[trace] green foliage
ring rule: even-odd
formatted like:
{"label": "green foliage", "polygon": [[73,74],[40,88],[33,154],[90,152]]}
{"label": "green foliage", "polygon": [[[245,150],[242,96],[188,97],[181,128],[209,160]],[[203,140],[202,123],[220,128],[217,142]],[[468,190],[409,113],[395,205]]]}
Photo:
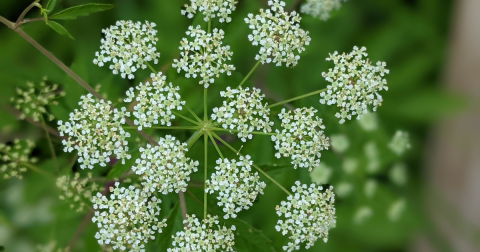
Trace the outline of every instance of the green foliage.
{"label": "green foliage", "polygon": [[56,22],[52,21],[48,21],[46,24],[54,30],[59,34],[62,35],[66,35],[73,40],[75,40],[74,38],[63,26]]}
{"label": "green foliage", "polygon": [[82,16],[87,16],[93,13],[99,12],[112,9],[114,5],[107,4],[103,4],[89,3],[91,4],[80,5],[72,7],[66,9],[51,15],[50,18],[53,19],[67,20],[71,19],[75,19]]}

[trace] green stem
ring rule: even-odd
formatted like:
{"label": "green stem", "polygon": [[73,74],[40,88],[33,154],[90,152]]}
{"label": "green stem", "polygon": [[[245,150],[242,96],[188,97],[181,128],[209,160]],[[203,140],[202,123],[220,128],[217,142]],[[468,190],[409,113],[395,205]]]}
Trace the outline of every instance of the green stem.
{"label": "green stem", "polygon": [[209,18],[208,24],[207,33],[211,33],[211,18]]}
{"label": "green stem", "polygon": [[207,113],[208,115],[207,110],[207,88],[204,88],[204,120],[206,123],[207,119]]}
{"label": "green stem", "polygon": [[187,148],[190,149],[202,135],[203,134],[203,130],[202,129],[198,129],[187,141]]}
{"label": "green stem", "polygon": [[[233,130],[221,128],[214,128],[211,130],[216,131],[227,132],[231,132],[238,133],[242,131],[237,130]],[[275,133],[267,133],[255,131],[251,131],[253,132],[249,132],[249,133],[257,135],[270,135],[268,136],[274,135],[278,135]]]}
{"label": "green stem", "polygon": [[48,131],[46,127],[46,124],[42,114],[40,117],[42,122],[43,128],[45,132],[49,145],[50,151],[54,162],[55,168],[57,171],[58,173],[59,169],[56,154],[54,150],[54,148]]}
{"label": "green stem", "polygon": [[31,164],[26,162],[22,162],[21,164],[30,169],[38,173],[43,175],[48,178],[55,180],[55,176]]}
{"label": "green stem", "polygon": [[196,120],[200,123],[202,122],[198,115],[195,113],[193,111],[189,106],[185,105],[185,106],[187,109]]}
{"label": "green stem", "polygon": [[[175,130],[183,130],[188,129],[195,130],[199,129],[199,126],[165,126],[154,126],[149,128],[150,129],[163,129],[170,130],[168,129]],[[123,126],[124,129],[134,129],[138,127],[127,126]]]}
{"label": "green stem", "polygon": [[218,146],[215,140],[210,132],[208,132],[208,134],[210,138],[210,139],[215,147],[218,153],[222,160],[223,159],[224,159],[223,155]]}
{"label": "green stem", "polygon": [[173,111],[172,112],[173,114],[182,118],[196,125],[199,125],[199,123],[187,117],[180,114],[180,113]]}
{"label": "green stem", "polygon": [[[208,164],[207,160],[208,156],[208,137],[206,132],[204,132],[204,146],[205,152],[204,150],[205,155],[205,159],[204,176],[204,188],[207,188],[206,182],[208,179],[208,173],[207,175],[208,169],[207,170]],[[204,191],[204,217],[205,221],[207,217],[207,194],[205,190]]]}
{"label": "green stem", "polygon": [[33,7],[38,6],[38,2],[41,0],[36,0],[32,3],[21,13],[13,27],[13,29],[17,29],[21,22],[25,16]]}
{"label": "green stem", "polygon": [[157,72],[148,62],[144,62],[153,73],[157,74]]}
{"label": "green stem", "polygon": [[[275,184],[281,189],[289,195],[293,195],[290,192],[274,179],[270,176],[264,171],[261,168],[254,164],[251,165],[255,168],[266,177]],[[238,155],[244,156],[242,154],[230,145],[216,134],[217,133],[212,132],[213,136],[221,142],[231,150]]]}
{"label": "green stem", "polygon": [[1,16],[0,17],[0,22],[4,24],[11,29],[13,29],[15,25],[15,23],[11,22],[7,19]]}
{"label": "green stem", "polygon": [[304,98],[318,94],[327,90],[327,88],[323,88],[325,89],[322,89],[315,91],[299,96],[293,98],[280,102],[267,106],[267,108],[271,108],[276,106],[281,105]]}
{"label": "green stem", "polygon": [[238,86],[239,87],[241,87],[249,78],[258,67],[261,63],[261,61],[258,61],[255,65],[247,75]]}

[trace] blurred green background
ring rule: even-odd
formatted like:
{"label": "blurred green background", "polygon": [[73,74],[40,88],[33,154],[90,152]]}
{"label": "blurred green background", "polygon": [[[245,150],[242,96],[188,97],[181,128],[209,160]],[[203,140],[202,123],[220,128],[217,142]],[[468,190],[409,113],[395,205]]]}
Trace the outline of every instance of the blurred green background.
{"label": "blurred green background", "polygon": [[[419,234],[425,235],[440,252],[452,250],[433,226],[422,207],[422,196],[424,189],[423,165],[427,133],[438,120],[459,110],[463,105],[459,96],[444,91],[441,87],[450,30],[452,0],[349,0],[325,22],[303,15],[302,28],[309,31],[312,40],[295,68],[278,67],[271,65],[260,66],[249,84],[260,87],[273,100],[282,100],[323,88],[327,85],[321,74],[333,65],[324,60],[333,51],[348,52],[356,45],[366,47],[372,61],[385,61],[391,73],[388,77],[389,92],[383,92],[384,102],[377,112],[378,129],[366,132],[355,120],[340,125],[334,116],[336,109],[320,105],[317,96],[296,102],[294,106],[313,106],[319,110],[319,116],[324,119],[327,136],[340,134],[348,137],[350,144],[348,150],[340,154],[330,150],[322,153],[322,161],[332,172],[327,183],[335,186],[342,183],[350,185],[353,190],[337,200],[337,227],[331,230],[328,243],[318,241],[311,251],[407,251]],[[179,14],[185,0],[132,0],[102,1],[97,3],[112,3],[115,9],[62,23],[76,39],[58,35],[42,22],[31,23],[21,27],[30,35],[93,86],[101,84],[100,93],[117,104],[125,91],[147,77],[149,71],[140,71],[135,80],[126,80],[111,74],[107,67],[100,68],[92,64],[95,51],[99,49],[102,29],[111,25],[117,20],[151,21],[157,24],[159,40],[157,46],[161,56],[158,68],[165,69],[169,80],[182,87],[182,95],[198,114],[202,112],[202,87],[168,67],[179,54],[178,44],[190,24],[202,24],[200,19],[191,20]],[[69,209],[68,205],[58,199],[58,191],[53,182],[29,171],[23,180],[0,180],[0,246],[5,246],[5,251],[22,252],[34,251],[37,245],[56,241],[59,247],[66,247],[86,215]],[[0,102],[2,107],[0,125],[2,142],[28,138],[35,139],[38,145],[33,154],[40,159],[39,167],[53,171],[50,155],[42,129],[16,119],[6,107],[17,86],[24,87],[28,80],[38,84],[45,75],[50,81],[61,84],[67,95],[53,111],[58,119],[67,120],[69,112],[75,108],[80,95],[87,93],[54,64],[14,32],[2,25],[0,29]],[[225,44],[231,45],[236,72],[231,77],[223,77],[211,87],[210,108],[219,104],[218,92],[228,85],[234,85],[255,65],[254,56],[259,47],[253,47],[247,39],[249,30],[243,19],[249,13],[257,13],[258,9],[266,6],[266,0],[240,0],[230,24],[213,23],[214,27],[223,28],[226,33]],[[247,235],[240,251],[280,251],[287,240],[274,230],[276,221],[275,206],[285,198],[283,193],[269,182],[265,193],[251,209],[240,214],[239,218],[247,222],[235,224],[261,229],[264,234]],[[252,155],[253,161],[266,167],[275,162],[282,164],[273,157],[274,151],[268,138],[257,137],[243,146],[242,152]],[[289,188],[296,179],[310,184],[311,179],[307,171],[295,170],[288,167],[269,170],[273,177]],[[399,158],[386,147],[398,129],[409,132],[412,148]],[[97,228],[89,222],[85,232],[77,241],[72,251],[101,251],[94,237]],[[14,21],[30,1],[26,0],[1,0],[0,15]],[[380,167],[376,172],[367,172],[368,161],[365,149],[370,142],[377,147]],[[399,184],[392,181],[391,168],[400,163],[406,167],[407,183]],[[60,162],[68,173],[73,154],[63,154],[60,140],[54,140]],[[346,158],[355,159],[359,164],[355,172],[347,174],[342,167]],[[201,216],[202,209],[191,195],[186,195],[190,212]],[[57,4],[56,11],[75,5],[91,2],[87,0],[64,0]],[[193,157],[202,160],[202,146],[198,143],[191,151]],[[365,188],[373,180],[377,188],[372,196],[366,195]],[[148,251],[164,251],[164,247],[153,241]],[[201,188],[191,188],[191,193],[201,199]],[[167,196],[164,202],[176,201],[176,195]],[[401,208],[397,217],[391,218],[395,207]],[[367,217],[358,217],[362,210],[369,209]],[[34,10],[27,17],[36,18],[40,11]],[[165,203],[166,207],[162,212],[167,216],[171,206]],[[212,148],[210,159],[213,165],[216,157]],[[180,133],[179,138],[185,141],[189,135]],[[179,215],[174,229],[181,227]],[[238,149],[242,146],[239,142],[233,142]],[[201,170],[194,178],[201,179]],[[100,176],[107,168],[97,171]],[[257,243],[268,244],[260,248]]]}

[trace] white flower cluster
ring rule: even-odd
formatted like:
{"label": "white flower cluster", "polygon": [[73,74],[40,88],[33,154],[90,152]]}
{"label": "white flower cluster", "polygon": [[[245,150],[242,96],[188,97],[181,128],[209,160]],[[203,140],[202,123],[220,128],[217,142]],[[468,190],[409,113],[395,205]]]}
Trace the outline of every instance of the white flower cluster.
{"label": "white flower cluster", "polygon": [[121,110],[113,109],[111,101],[98,100],[93,98],[91,94],[85,96],[81,96],[80,109],[75,109],[70,115],[70,121],[64,122],[58,121],[60,135],[68,137],[62,141],[65,152],[72,152],[74,149],[78,151],[80,167],[93,169],[94,165],[98,163],[104,167],[110,160],[110,156],[115,155],[116,158],[124,162],[132,156],[128,152],[127,139],[131,135],[121,127],[125,122],[125,118],[131,115],[123,106]]}
{"label": "white flower cluster", "polygon": [[177,140],[172,136],[168,135],[164,138],[160,138],[157,146],[153,146],[147,144],[146,148],[140,148],[141,157],[136,160],[136,165],[132,166],[132,170],[143,177],[144,182],[142,184],[145,190],[152,192],[157,191],[164,194],[175,191],[177,193],[181,191],[185,192],[187,187],[187,183],[190,179],[190,174],[197,171],[197,169],[199,162],[186,157],[187,150],[186,146],[188,145]]}
{"label": "white flower cluster", "polygon": [[275,227],[278,232],[282,232],[282,235],[289,235],[289,240],[288,245],[282,248],[286,251],[300,250],[300,243],[305,243],[306,249],[310,248],[319,238],[323,238],[324,242],[327,242],[328,236],[328,231],[336,225],[334,204],[335,198],[333,191],[333,186],[327,189],[322,193],[323,188],[321,186],[317,188],[315,184],[308,186],[297,181],[294,187],[292,185],[292,191],[296,194],[288,196],[287,201],[282,201],[280,206],[276,205],[276,211],[279,216],[284,216],[284,220],[280,219]]}
{"label": "white flower cluster", "polygon": [[161,200],[133,186],[129,186],[129,188],[119,187],[119,182],[115,182],[115,187],[109,187],[111,193],[109,198],[99,193],[92,198],[93,207],[96,211],[92,221],[97,224],[99,230],[95,236],[100,245],[107,244],[111,244],[114,249],[126,250],[128,248],[132,251],[144,251],[145,243],[155,238],[155,233],[162,233],[162,228],[166,226],[166,220],[159,221],[157,217],[160,211]]}
{"label": "white flower cluster", "polygon": [[343,0],[306,0],[306,2],[301,6],[300,11],[302,13],[306,14],[311,15],[315,18],[318,18],[324,21],[328,20],[330,17],[330,13],[331,11],[340,9],[342,1],[345,1]]}
{"label": "white flower cluster", "polygon": [[34,142],[30,140],[20,140],[16,139],[12,145],[8,145],[0,142],[0,172],[3,173],[3,179],[9,179],[15,177],[22,179],[23,175],[22,174],[26,172],[27,168],[25,164],[37,162],[37,159],[29,156],[35,146]]}
{"label": "white flower cluster", "polygon": [[144,25],[140,22],[126,21],[116,21],[116,25],[110,27],[101,31],[106,35],[101,40],[100,52],[95,53],[96,58],[93,63],[101,67],[106,63],[111,61],[110,69],[116,74],[120,73],[123,78],[134,79],[134,74],[139,68],[146,69],[147,63],[153,61],[156,65],[160,56],[155,46],[158,39],[156,36],[157,32],[154,28],[157,24],[146,21]]}
{"label": "white flower cluster", "polygon": [[392,151],[393,152],[399,156],[403,154],[407,149],[410,149],[411,145],[410,146],[409,136],[408,132],[398,130],[395,134],[388,146]]}
{"label": "white flower cluster", "polygon": [[218,159],[217,162],[216,171],[211,175],[211,179],[206,181],[207,188],[205,190],[206,192],[211,194],[216,192],[220,195],[216,197],[219,201],[218,204],[226,214],[224,217],[225,219],[237,217],[237,213],[243,209],[248,210],[259,194],[263,194],[263,190],[266,185],[260,178],[257,171],[255,174],[251,173],[251,168],[252,162],[249,156],[244,157],[240,157],[240,161],[224,159]]}
{"label": "white flower cluster", "polygon": [[20,119],[24,119],[28,116],[32,118],[35,121],[40,121],[45,114],[50,122],[52,120],[55,118],[54,115],[48,112],[47,107],[49,105],[56,105],[59,103],[55,100],[66,95],[64,91],[58,91],[58,84],[48,85],[47,86],[45,77],[40,84],[38,88],[31,82],[27,82],[27,89],[25,90],[18,88],[16,89],[17,97],[12,97],[10,102],[14,103],[14,107],[21,112]]}
{"label": "white flower cluster", "polygon": [[227,99],[220,108],[215,107],[213,110],[212,119],[223,126],[223,128],[238,131],[237,135],[244,143],[248,137],[248,140],[252,138],[251,132],[256,129],[261,130],[266,133],[272,131],[271,127],[274,123],[269,120],[270,109],[266,107],[268,106],[261,103],[265,96],[260,89],[252,88],[252,92],[249,87],[245,88],[239,87],[236,89],[232,89],[227,86],[227,90],[220,92],[221,97],[227,98]]}
{"label": "white flower cluster", "polygon": [[314,117],[317,110],[313,108],[298,108],[293,111],[286,112],[284,107],[278,117],[282,120],[282,131],[276,130],[277,134],[272,136],[272,141],[275,142],[275,148],[278,152],[274,155],[278,158],[282,157],[291,157],[292,163],[294,167],[307,168],[311,171],[312,169],[320,164],[321,151],[329,148],[329,140],[324,134],[323,130],[325,127],[322,123],[322,118]]}
{"label": "white flower cluster", "polygon": [[196,27],[190,26],[186,32],[187,36],[191,37],[193,41],[189,41],[186,37],[182,39],[180,48],[181,52],[181,59],[175,59],[172,67],[177,68],[178,74],[182,70],[186,72],[185,76],[188,78],[200,76],[203,79],[198,83],[207,88],[210,83],[214,83],[214,78],[219,78],[220,74],[227,73],[227,75],[231,75],[231,71],[235,70],[235,66],[227,64],[233,54],[230,50],[230,46],[222,46],[223,42],[224,34],[223,30],[214,29],[212,33],[208,33],[199,26]]}
{"label": "white flower cluster", "polygon": [[133,87],[126,92],[127,98],[123,101],[128,102],[136,101],[134,108],[133,116],[137,119],[133,120],[136,126],[137,124],[140,131],[144,127],[148,128],[158,124],[171,126],[171,120],[175,119],[175,115],[172,114],[172,110],[182,110],[182,106],[185,105],[185,101],[182,101],[179,93],[180,87],[174,87],[171,82],[166,86],[166,76],[159,72],[156,76],[153,72],[151,75],[151,82],[141,83],[136,87],[138,94],[136,95]]}
{"label": "white flower cluster", "polygon": [[260,50],[254,59],[260,60],[262,64],[272,62],[279,66],[285,63],[287,67],[297,65],[301,53],[305,50],[304,46],[309,44],[311,39],[308,35],[308,32],[300,28],[301,17],[294,11],[289,13],[284,10],[285,2],[277,0],[271,0],[267,2],[271,8],[266,10],[261,9],[260,14],[255,16],[251,12],[245,20],[252,32],[248,37],[254,46],[260,45]]}
{"label": "white flower cluster", "polygon": [[87,173],[87,177],[81,178],[80,173],[76,172],[73,177],[65,175],[58,177],[56,181],[56,186],[62,191],[59,197],[61,201],[62,200],[69,201],[71,210],[75,208],[78,213],[84,211],[91,199],[94,194],[99,191],[99,187],[97,183],[91,181],[92,177],[92,173]]}
{"label": "white flower cluster", "polygon": [[197,10],[205,16],[203,21],[207,22],[211,19],[218,17],[221,23],[226,22],[228,23],[232,21],[230,16],[236,8],[237,1],[233,0],[190,0],[191,5],[185,4],[185,10],[180,11],[182,15],[187,15],[188,18],[193,18]]}
{"label": "white flower cluster", "polygon": [[187,220],[184,220],[185,230],[176,233],[176,236],[172,236],[173,240],[172,244],[173,248],[166,249],[169,252],[202,251],[233,251],[234,239],[233,231],[237,229],[232,225],[229,229],[225,226],[221,227],[219,224],[218,217],[208,215],[206,220],[205,218],[202,223],[194,215],[190,216],[187,215]]}
{"label": "white flower cluster", "polygon": [[365,59],[368,55],[365,47],[360,48],[354,47],[352,52],[339,55],[337,51],[331,54],[327,61],[333,61],[335,65],[334,69],[329,69],[329,73],[322,73],[326,80],[332,84],[327,86],[328,90],[320,94],[321,98],[319,103],[330,105],[338,104],[336,106],[341,107],[341,111],[336,113],[336,117],[341,119],[339,123],[344,123],[346,119],[351,120],[351,117],[357,115],[357,119],[361,119],[361,115],[368,113],[368,106],[373,104],[373,111],[376,111],[377,106],[381,106],[383,100],[381,95],[377,92],[384,90],[388,90],[387,83],[385,75],[389,73],[385,62],[377,62],[376,65],[372,65],[369,59]]}

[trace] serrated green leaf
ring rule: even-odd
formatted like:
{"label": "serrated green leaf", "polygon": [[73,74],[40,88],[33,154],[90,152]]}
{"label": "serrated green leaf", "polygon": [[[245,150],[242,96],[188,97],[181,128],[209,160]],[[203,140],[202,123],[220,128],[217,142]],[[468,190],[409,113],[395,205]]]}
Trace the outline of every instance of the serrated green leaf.
{"label": "serrated green leaf", "polygon": [[172,237],[174,230],[176,218],[177,218],[179,210],[179,203],[177,203],[173,209],[171,211],[168,217],[166,222],[167,226],[166,227],[162,229],[162,233],[156,238],[159,250],[158,251],[162,252],[166,252],[167,250],[171,245]]}
{"label": "serrated green leaf", "polygon": [[50,14],[54,9],[56,5],[57,1],[58,0],[49,0],[45,8]]}
{"label": "serrated green leaf", "polygon": [[89,3],[89,4],[74,6],[61,11],[50,16],[51,19],[63,19],[61,20],[75,19],[78,17],[83,16],[87,16],[93,13],[112,9],[114,5],[107,4],[103,4]]}
{"label": "serrated green leaf", "polygon": [[132,167],[136,160],[140,155],[139,151],[138,153],[132,154],[132,157],[124,162],[126,163],[124,164],[120,161],[114,165],[112,169],[109,173],[106,178],[106,180],[111,180],[111,179],[120,177],[122,175]]}
{"label": "serrated green leaf", "polygon": [[236,229],[235,234],[235,247],[238,252],[249,252],[253,251],[258,252],[275,252],[276,250],[273,245],[272,241],[259,230],[253,227],[248,223],[240,219],[229,219],[224,221],[228,225],[235,225]]}
{"label": "serrated green leaf", "polygon": [[61,25],[59,23],[52,21],[48,21],[50,22],[45,23],[49,26],[54,30],[61,35],[66,35],[73,40],[75,40],[73,36]]}

